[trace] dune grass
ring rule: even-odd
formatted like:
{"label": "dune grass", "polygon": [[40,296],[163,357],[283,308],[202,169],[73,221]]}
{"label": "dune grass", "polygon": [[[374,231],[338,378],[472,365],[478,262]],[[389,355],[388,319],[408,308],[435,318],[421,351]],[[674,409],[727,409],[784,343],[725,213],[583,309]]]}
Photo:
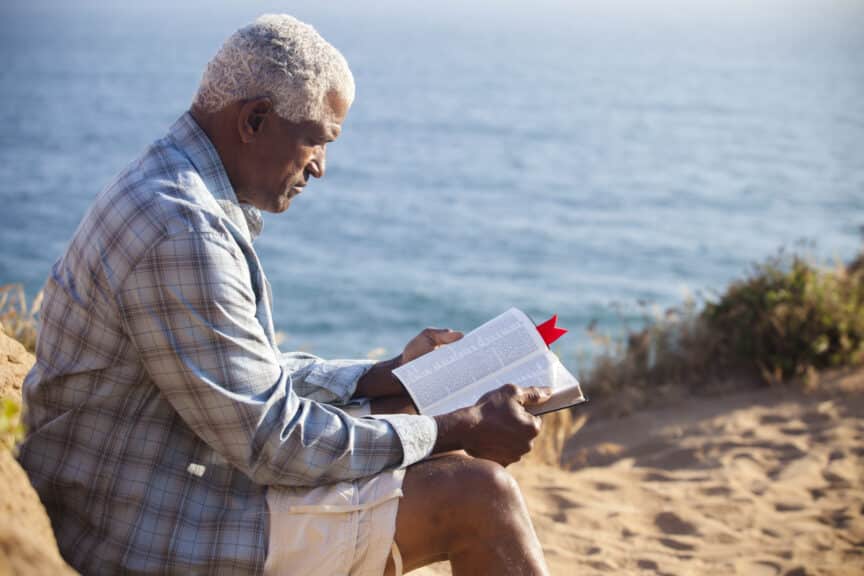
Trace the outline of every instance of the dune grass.
{"label": "dune grass", "polygon": [[40,308],[42,300],[42,292],[40,291],[29,306],[23,286],[19,284],[8,284],[0,287],[0,328],[9,336],[13,337],[24,345],[26,349],[32,353],[35,349],[37,333],[37,323],[36,316]]}

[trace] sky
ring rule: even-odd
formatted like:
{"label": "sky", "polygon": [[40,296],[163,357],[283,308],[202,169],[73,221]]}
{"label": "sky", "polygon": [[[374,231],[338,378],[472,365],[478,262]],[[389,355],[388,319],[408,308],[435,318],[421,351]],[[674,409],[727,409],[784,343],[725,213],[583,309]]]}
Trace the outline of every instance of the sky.
{"label": "sky", "polygon": [[457,21],[461,18],[480,15],[491,21],[521,21],[566,15],[642,23],[671,22],[723,22],[739,24],[759,24],[778,19],[797,21],[803,26],[833,25],[854,27],[864,24],[864,0],[639,0],[474,0],[437,0],[433,2],[406,2],[399,0],[330,0],[312,3],[303,1],[245,0],[241,2],[229,0],[151,0],[144,2],[120,2],[110,0],[4,0],[0,10],[71,10],[82,12],[94,7],[110,6],[119,13],[141,15],[171,12],[200,12],[210,18],[216,13],[246,14],[277,11],[310,16],[323,13],[352,15],[373,14],[378,18],[401,18],[408,27],[413,23],[437,19]]}

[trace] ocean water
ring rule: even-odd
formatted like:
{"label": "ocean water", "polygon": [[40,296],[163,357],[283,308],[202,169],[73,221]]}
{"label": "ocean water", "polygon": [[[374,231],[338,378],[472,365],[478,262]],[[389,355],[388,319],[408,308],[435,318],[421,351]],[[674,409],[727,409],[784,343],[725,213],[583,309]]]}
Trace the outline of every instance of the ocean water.
{"label": "ocean water", "polygon": [[326,356],[362,356],[379,346],[391,355],[427,324],[468,329],[514,305],[540,320],[556,312],[571,332],[558,347],[566,362],[578,370],[579,351],[590,349],[584,327],[595,318],[608,331],[639,324],[645,308],[677,305],[688,295],[710,295],[782,247],[803,250],[821,259],[846,259],[860,249],[864,202],[864,2],[706,2],[700,11],[682,3],[517,2],[439,3],[421,8],[398,3],[150,2],[139,5],[106,1],[50,2],[3,2],[0,20],[0,284],[22,282],[31,296],[39,289],[93,197],[187,108],[206,62],[232,30],[265,11],[284,10],[311,22],[346,55],[357,79],[357,99],[338,142],[329,147],[327,178],[313,182],[284,215],[269,215],[257,245],[274,290],[277,327],[287,335],[284,348],[302,348]]}

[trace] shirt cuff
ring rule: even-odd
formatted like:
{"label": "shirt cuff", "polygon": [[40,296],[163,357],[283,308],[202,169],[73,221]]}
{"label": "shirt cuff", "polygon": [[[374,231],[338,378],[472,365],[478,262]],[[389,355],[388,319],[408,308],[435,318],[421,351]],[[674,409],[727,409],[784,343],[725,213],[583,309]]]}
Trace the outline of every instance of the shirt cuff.
{"label": "shirt cuff", "polygon": [[339,404],[347,404],[353,396],[360,378],[367,373],[376,362],[373,360],[329,360],[325,361],[317,361],[305,378],[307,384],[313,385],[328,390],[338,399],[330,403]]}
{"label": "shirt cuff", "polygon": [[389,414],[387,415],[372,415],[371,417],[388,422],[394,429],[401,442],[403,450],[403,458],[399,468],[404,468],[422,460],[431,454],[437,439],[437,424],[433,417],[419,415],[397,414]]}

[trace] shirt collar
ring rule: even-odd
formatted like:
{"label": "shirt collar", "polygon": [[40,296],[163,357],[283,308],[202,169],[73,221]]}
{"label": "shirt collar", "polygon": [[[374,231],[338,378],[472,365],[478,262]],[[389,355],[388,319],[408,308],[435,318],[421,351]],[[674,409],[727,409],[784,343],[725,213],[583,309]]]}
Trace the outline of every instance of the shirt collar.
{"label": "shirt collar", "polygon": [[261,211],[249,204],[239,202],[227,175],[218,152],[206,134],[187,110],[174,124],[169,131],[170,136],[178,147],[190,160],[208,189],[231,221],[247,235],[250,243],[260,234],[263,226]]}

